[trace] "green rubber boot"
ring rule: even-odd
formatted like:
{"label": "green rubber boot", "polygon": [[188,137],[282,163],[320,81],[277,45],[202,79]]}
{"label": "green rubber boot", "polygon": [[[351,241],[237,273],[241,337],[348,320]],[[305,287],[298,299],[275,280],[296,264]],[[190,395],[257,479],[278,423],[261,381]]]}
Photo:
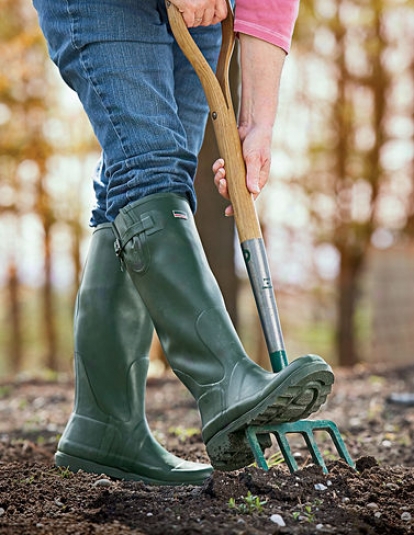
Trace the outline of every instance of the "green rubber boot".
{"label": "green rubber boot", "polygon": [[58,445],[55,461],[57,466],[69,467],[72,471],[83,471],[107,475],[121,479],[141,480],[149,484],[171,485],[186,484],[199,485],[212,473],[211,465],[185,461],[171,454],[159,445],[150,432],[145,415],[145,386],[149,360],[148,355],[153,333],[153,323],[128,274],[122,271],[113,250],[114,236],[111,223],[99,227],[93,234],[88,258],[78,295],[75,319],[75,364],[76,368],[75,407]]}
{"label": "green rubber boot", "polygon": [[116,240],[115,249],[125,265],[150,314],[167,358],[173,370],[197,401],[202,421],[202,436],[213,466],[221,470],[233,470],[249,464],[255,460],[244,433],[246,426],[252,424],[262,425],[294,421],[308,416],[324,403],[334,381],[332,370],[320,357],[309,355],[297,359],[277,374],[268,372],[253,362],[245,353],[226,310],[220,290],[207,262],[189,205],[183,197],[168,193],[149,196],[122,209],[114,222]]}

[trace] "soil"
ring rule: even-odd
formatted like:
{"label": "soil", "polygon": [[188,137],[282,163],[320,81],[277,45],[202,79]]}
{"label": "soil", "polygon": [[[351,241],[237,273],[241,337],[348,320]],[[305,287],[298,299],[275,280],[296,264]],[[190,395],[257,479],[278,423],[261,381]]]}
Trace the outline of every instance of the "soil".
{"label": "soil", "polygon": [[[105,476],[82,473],[72,474],[54,467],[53,457],[58,437],[65,425],[73,404],[73,384],[70,380],[53,382],[37,380],[15,381],[0,385],[0,534],[53,534],[158,535],[207,533],[213,535],[299,534],[375,534],[394,535],[414,533],[414,406],[401,404],[390,398],[395,393],[414,393],[414,366],[400,368],[363,367],[350,370],[336,370],[337,378],[333,394],[316,418],[335,420],[356,463],[356,470],[339,460],[329,435],[322,433],[317,438],[330,472],[325,475],[319,466],[313,465],[302,438],[296,435],[291,437],[292,449],[302,468],[292,475],[284,463],[273,462],[268,472],[254,466],[235,472],[216,472],[200,487],[156,487],[137,482],[117,481]],[[173,376],[150,379],[147,390],[147,406],[148,420],[158,440],[171,451],[187,459],[208,461],[199,431],[200,421],[193,400]],[[278,449],[275,444],[268,453],[276,461]]]}

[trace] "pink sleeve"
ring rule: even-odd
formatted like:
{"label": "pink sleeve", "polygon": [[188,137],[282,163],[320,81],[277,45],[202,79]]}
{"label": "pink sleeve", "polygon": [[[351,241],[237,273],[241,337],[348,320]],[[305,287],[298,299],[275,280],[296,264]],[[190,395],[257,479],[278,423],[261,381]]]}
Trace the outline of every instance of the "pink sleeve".
{"label": "pink sleeve", "polygon": [[248,34],[259,38],[282,48],[288,53],[290,49],[293,31],[299,9],[299,0],[236,0],[235,15],[235,32]]}

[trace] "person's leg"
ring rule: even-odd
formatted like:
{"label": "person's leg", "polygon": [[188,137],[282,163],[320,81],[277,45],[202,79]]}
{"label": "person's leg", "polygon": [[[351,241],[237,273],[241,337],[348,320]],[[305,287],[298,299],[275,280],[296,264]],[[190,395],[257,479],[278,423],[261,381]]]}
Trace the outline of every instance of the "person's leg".
{"label": "person's leg", "polygon": [[174,372],[187,387],[197,401],[202,420],[202,435],[213,466],[222,470],[232,470],[248,465],[255,459],[246,440],[244,431],[247,425],[262,425],[293,421],[307,417],[324,403],[333,383],[333,375],[329,366],[319,357],[310,355],[296,359],[278,374],[267,372],[250,360],[243,349],[226,310],[220,290],[207,263],[187,199],[178,195],[168,193],[149,196],[122,209],[114,222],[117,254],[125,265],[150,314],[167,358]]}
{"label": "person's leg", "polygon": [[[76,406],[59,444],[55,464],[121,477],[165,484],[200,484],[211,472],[211,466],[183,461],[170,454],[155,442],[146,423],[144,406],[147,357],[151,341],[153,326],[145,307],[126,273],[121,273],[118,262],[114,255],[112,230],[106,226],[107,216],[108,185],[111,180],[111,173],[107,168],[108,159],[103,154],[94,176],[96,203],[92,215],[92,226],[101,225],[92,237],[91,250],[78,296],[78,308],[75,320]],[[39,0],[35,2],[42,27],[48,40],[50,52],[71,87],[78,89],[81,94],[89,92],[82,82],[78,88],[80,73],[88,73],[89,49],[86,36],[84,45],[76,23],[81,11],[85,17],[99,17],[91,28],[105,32],[105,8],[101,3],[69,1],[67,3]],[[106,91],[98,88],[95,94],[92,82],[86,106],[92,106],[95,98],[105,97]],[[97,103],[97,121],[100,125],[102,108]],[[194,146],[201,143],[201,133],[198,140],[193,135]],[[125,398],[127,387],[131,387],[131,397]],[[139,93],[132,93],[133,100],[139,100]],[[102,82],[97,74],[97,86]],[[106,137],[115,142],[107,131]],[[190,117],[186,110],[183,116]],[[111,24],[111,16],[106,21]],[[107,58],[102,57],[104,65]]]}
{"label": "person's leg", "polygon": [[[208,110],[202,87],[192,67],[179,48],[175,40],[172,45],[174,68],[174,97],[176,102],[178,117],[186,137],[186,144],[189,151],[194,155],[198,155],[203,141]],[[92,211],[92,227],[107,220],[106,216],[107,210],[107,197],[109,182],[109,176],[102,156],[97,167],[93,182],[96,200],[96,204]],[[213,38],[203,27],[191,30],[193,38],[212,68],[215,69],[218,57],[219,47],[222,40],[217,27],[214,31]],[[196,202],[194,193],[191,193],[192,203]]]}
{"label": "person's leg", "polygon": [[112,476],[117,478],[140,480],[150,484],[176,485],[181,484],[202,484],[213,470],[209,465],[184,461],[168,452],[155,441],[148,426],[145,414],[145,391],[150,347],[153,333],[153,325],[145,306],[139,297],[127,272],[123,272],[113,251],[114,236],[111,224],[107,223],[99,226],[93,233],[90,248],[77,299],[75,318],[75,339],[76,393],[74,410],[59,442],[55,459],[58,466],[68,467],[73,471],[79,470]]}
{"label": "person's leg", "polygon": [[[177,46],[169,28],[163,0],[120,0],[102,3],[98,0],[66,0],[67,8],[63,11],[59,3],[48,0],[34,0],[40,12],[40,22],[48,41],[50,54],[65,80],[77,93],[86,111],[103,151],[103,167],[108,185],[106,218],[112,221],[122,207],[148,195],[161,192],[174,192],[187,197],[194,212],[196,204],[193,183],[196,170],[198,153],[208,112],[204,96],[195,73],[185,78],[178,75],[183,63],[177,62]],[[193,33],[211,61],[215,63],[219,50],[221,35],[220,25],[198,29]],[[183,123],[176,95],[177,74],[186,93],[186,97],[194,106],[191,133]],[[189,124],[186,110],[184,121]]]}

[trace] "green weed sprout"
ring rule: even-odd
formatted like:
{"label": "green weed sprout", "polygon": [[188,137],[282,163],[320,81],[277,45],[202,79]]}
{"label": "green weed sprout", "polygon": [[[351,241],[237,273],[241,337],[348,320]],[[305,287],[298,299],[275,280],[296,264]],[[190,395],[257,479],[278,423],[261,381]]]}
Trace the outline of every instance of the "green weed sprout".
{"label": "green weed sprout", "polygon": [[268,502],[265,500],[262,502],[258,496],[254,495],[248,490],[247,496],[241,498],[243,503],[237,504],[235,498],[230,498],[228,504],[230,509],[236,509],[239,513],[244,514],[263,513],[263,506]]}

